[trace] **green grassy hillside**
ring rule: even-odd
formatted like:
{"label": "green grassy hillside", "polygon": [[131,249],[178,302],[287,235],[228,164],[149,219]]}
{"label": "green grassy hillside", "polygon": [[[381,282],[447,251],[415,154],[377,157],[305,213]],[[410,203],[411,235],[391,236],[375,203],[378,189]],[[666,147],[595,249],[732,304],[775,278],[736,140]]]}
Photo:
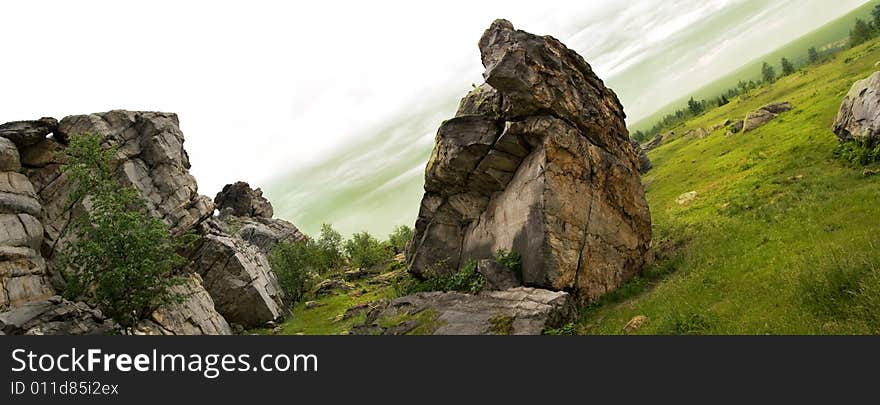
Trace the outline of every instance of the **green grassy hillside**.
{"label": "green grassy hillside", "polygon": [[837,46],[842,46],[841,41],[847,41],[851,29],[858,18],[870,19],[873,8],[880,4],[880,0],[875,0],[867,3],[844,16],[786,45],[771,53],[756,59],[691,94],[686,95],[652,114],[630,125],[631,131],[648,130],[664,116],[687,105],[687,100],[692,96],[697,99],[708,99],[715,98],[729,89],[734,88],[740,80],[761,80],[761,68],[764,61],[776,65],[778,72],[780,60],[785,56],[798,64],[805,62],[808,50],[812,47],[820,49]]}
{"label": "green grassy hillside", "polygon": [[[749,133],[726,136],[724,128],[703,139],[694,140],[678,137],[649,153],[655,168],[644,177],[654,225],[655,246],[666,256],[645,277],[631,283],[596,306],[582,312],[578,332],[586,334],[619,334],[632,317],[645,315],[649,320],[636,334],[815,334],[880,333],[880,195],[880,178],[863,176],[862,168],[852,167],[832,157],[838,141],[830,129],[842,100],[854,82],[870,75],[880,59],[880,43],[875,41],[841,53],[824,65],[810,67],[767,87],[761,87],[674,129],[678,135],[695,128],[709,128],[727,119],[741,119],[749,112],[774,101],[791,101],[795,107],[767,125]],[[689,205],[678,205],[676,197],[695,190],[699,197]],[[867,302],[864,288],[874,288],[873,302]]]}

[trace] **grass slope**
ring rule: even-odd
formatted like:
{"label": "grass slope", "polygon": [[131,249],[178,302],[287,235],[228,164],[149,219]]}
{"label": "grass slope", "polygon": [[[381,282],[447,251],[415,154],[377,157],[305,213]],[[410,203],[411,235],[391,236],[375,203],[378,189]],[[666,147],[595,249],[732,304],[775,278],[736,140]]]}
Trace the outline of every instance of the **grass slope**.
{"label": "grass slope", "polygon": [[[644,177],[653,219],[655,242],[680,246],[673,257],[596,306],[584,311],[577,332],[584,334],[619,334],[631,318],[645,314],[650,320],[636,333],[647,334],[818,334],[879,333],[871,326],[837,315],[819,315],[805,304],[802,282],[811,271],[832,271],[842,258],[851,258],[857,266],[874,266],[875,272],[880,259],[880,177],[862,177],[862,170],[842,163],[831,156],[837,140],[830,128],[844,96],[855,81],[870,76],[880,58],[880,43],[874,41],[841,53],[824,65],[807,68],[770,86],[760,88],[675,129],[678,135],[695,128],[708,128],[729,118],[738,119],[765,104],[786,99],[796,107],[767,125],[749,133],[726,137],[724,128],[701,140],[676,139],[649,153],[655,168]],[[696,201],[684,207],[674,202],[679,195],[692,191],[699,193]]]}
{"label": "grass slope", "polygon": [[687,100],[692,96],[698,99],[708,99],[715,98],[729,89],[734,88],[740,80],[760,80],[762,63],[766,61],[776,66],[777,73],[781,71],[779,64],[782,58],[786,57],[798,64],[805,63],[808,50],[812,47],[820,49],[848,39],[849,33],[858,18],[869,20],[871,16],[871,12],[876,5],[880,4],[880,0],[874,0],[798,39],[769,54],[763,56],[752,61],[706,86],[660,109],[654,113],[630,125],[630,131],[648,130],[666,115],[687,105]]}

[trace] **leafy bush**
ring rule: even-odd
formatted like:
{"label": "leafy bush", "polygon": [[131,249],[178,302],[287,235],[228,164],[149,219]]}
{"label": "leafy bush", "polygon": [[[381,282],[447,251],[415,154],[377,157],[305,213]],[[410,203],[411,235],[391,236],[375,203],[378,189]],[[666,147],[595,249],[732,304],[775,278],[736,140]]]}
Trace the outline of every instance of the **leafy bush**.
{"label": "leafy bush", "polygon": [[513,271],[517,275],[520,280],[522,279],[522,260],[521,255],[516,252],[510,251],[505,250],[507,249],[501,249],[496,252],[496,262],[509,269]]}
{"label": "leafy bush", "polygon": [[388,248],[367,232],[362,232],[353,235],[351,239],[347,240],[344,245],[344,250],[352,266],[358,268],[370,268],[391,259],[392,255]]}
{"label": "leafy bush", "polygon": [[405,249],[407,244],[413,239],[413,229],[407,226],[403,225],[396,228],[389,236],[388,242],[394,249],[398,253],[403,253]]}
{"label": "leafy bush", "polygon": [[880,142],[871,141],[868,137],[858,137],[855,139],[840,143],[836,148],[834,152],[834,156],[839,159],[858,166],[864,166],[880,162]]}
{"label": "leafy bush", "polygon": [[308,245],[308,247],[313,248],[313,262],[311,264],[316,272],[323,274],[341,267],[344,260],[344,256],[342,251],[343,239],[340,233],[333,229],[331,225],[325,224],[322,227],[319,239],[315,242]]}
{"label": "leafy bush", "polygon": [[[437,291],[446,292],[460,292],[474,294],[480,292],[484,288],[486,280],[477,270],[477,261],[468,261],[462,267],[460,271],[452,274],[445,274],[434,269],[428,269],[426,278],[420,281],[410,278],[401,282],[395,288],[396,292],[401,296],[425,292],[433,292]],[[442,263],[435,267],[443,267]]]}
{"label": "leafy bush", "polygon": [[576,327],[574,323],[568,323],[559,328],[554,328],[543,331],[543,335],[556,336],[567,336],[576,335]]}
{"label": "leafy bush", "polygon": [[133,187],[121,187],[113,177],[112,160],[117,150],[102,147],[100,137],[95,135],[80,135],[72,138],[65,151],[67,162],[62,169],[68,176],[72,185],[69,203],[71,207],[86,200],[91,209],[74,220],[68,230],[74,237],[72,242],[60,250],[60,267],[66,283],[64,294],[68,299],[94,299],[103,312],[125,327],[132,327],[162,305],[181,301],[184,297],[172,292],[172,288],[185,282],[174,271],[186,261],[177,252],[193,241],[194,237],[190,234],[173,238],[164,222],[148,215],[143,201]]}
{"label": "leafy bush", "polygon": [[311,287],[312,282],[311,271],[316,271],[316,254],[318,250],[312,241],[301,241],[292,243],[282,242],[273,247],[269,258],[271,267],[278,279],[280,285],[290,305],[294,304],[302,300]]}

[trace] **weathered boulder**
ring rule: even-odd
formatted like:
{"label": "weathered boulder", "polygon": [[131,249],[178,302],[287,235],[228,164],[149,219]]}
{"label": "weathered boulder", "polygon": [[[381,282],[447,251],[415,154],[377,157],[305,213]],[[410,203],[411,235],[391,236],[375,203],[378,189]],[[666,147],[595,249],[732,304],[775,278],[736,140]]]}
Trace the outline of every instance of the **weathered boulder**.
{"label": "weathered boulder", "polygon": [[777,102],[766,105],[755,111],[748,114],[744,121],[742,131],[747,132],[751,131],[765,125],[774,119],[780,114],[789,111],[793,108],[791,102]]}
{"label": "weathered boulder", "polygon": [[538,335],[549,329],[560,327],[574,320],[576,311],[574,301],[568,293],[521,287],[502,291],[491,291],[473,295],[458,293],[425,293],[399,298],[387,303],[382,303],[371,310],[364,324],[353,328],[352,333],[364,335],[403,335],[410,334],[433,335]]}
{"label": "weathered boulder", "polygon": [[92,308],[81,302],[71,302],[56,296],[47,299],[29,302],[18,306],[11,310],[0,314],[0,332],[9,335],[82,335],[105,334],[115,329],[116,325],[112,320],[105,318],[99,310]]}
{"label": "weathered boulder", "polygon": [[837,116],[833,125],[833,130],[841,141],[848,141],[857,137],[866,138],[873,143],[880,138],[880,70],[867,78],[855,83],[843,100]]}
{"label": "weathered boulder", "polygon": [[6,138],[0,137],[0,172],[5,171],[17,171],[21,169],[20,153],[14,143]]}
{"label": "weathered boulder", "polygon": [[483,276],[486,281],[484,289],[491,291],[501,291],[511,289],[522,285],[516,274],[510,269],[492,259],[483,259],[478,262],[476,270]]}
{"label": "weathered boulder", "polygon": [[426,169],[425,191],[408,259],[411,271],[420,276],[430,271],[452,273],[466,260],[491,258],[499,248],[522,253],[524,282],[528,285],[576,292],[581,300],[592,300],[610,291],[643,270],[651,237],[650,216],[639,174],[639,161],[630,144],[622,107],[613,91],[605,87],[583,58],[552,37],[541,37],[517,30],[506,20],[498,20],[485,32],[479,43],[487,82],[464,97],[456,117],[444,123],[438,131],[435,148]]}
{"label": "weathered boulder", "polygon": [[730,135],[738,133],[743,130],[744,124],[744,120],[737,120],[728,126],[729,129],[727,135]]}
{"label": "weathered boulder", "polygon": [[205,289],[209,292],[217,310],[229,322],[251,327],[259,326],[282,317],[284,305],[283,294],[275,274],[270,268],[266,255],[258,248],[237,237],[226,234],[214,220],[208,220],[200,226],[201,237],[191,256],[191,269],[202,277]]}
{"label": "weathered boulder", "polygon": [[649,151],[654,149],[660,146],[662,143],[664,139],[664,135],[662,134],[657,134],[652,140],[643,146],[643,149]]}
{"label": "weathered boulder", "polygon": [[269,253],[272,248],[279,242],[286,242],[290,243],[305,240],[306,236],[300,232],[296,226],[289,222],[281,219],[261,217],[245,217],[232,215],[231,210],[224,209],[214,223],[220,227],[225,233],[236,236],[257,247],[265,253]]}
{"label": "weathered boulder", "polygon": [[710,132],[703,128],[698,128],[696,129],[692,129],[688,131],[684,134],[685,137],[689,139],[702,139],[707,137],[710,133]]}
{"label": "weathered boulder", "polygon": [[10,140],[20,148],[34,144],[44,139],[50,134],[57,130],[58,122],[55,118],[45,117],[35,121],[20,121],[10,122],[0,125],[0,137],[6,138]]}
{"label": "weathered boulder", "polygon": [[148,320],[142,322],[135,330],[135,334],[150,335],[229,335],[233,333],[231,327],[223,317],[215,311],[215,305],[210,295],[203,286],[201,277],[194,273],[188,275],[185,283],[172,289],[172,293],[181,295],[185,298],[183,302],[164,306],[155,311]]}
{"label": "weathered boulder", "polygon": [[214,202],[216,208],[222,212],[230,209],[232,215],[242,217],[273,218],[273,209],[271,204],[263,197],[261,189],[253,190],[247,182],[238,182],[226,185],[216,196]]}
{"label": "weathered boulder", "polygon": [[633,140],[631,142],[634,152],[638,155],[639,169],[640,173],[644,174],[651,170],[653,166],[647,154],[647,151],[641,147],[641,145],[637,141]]}

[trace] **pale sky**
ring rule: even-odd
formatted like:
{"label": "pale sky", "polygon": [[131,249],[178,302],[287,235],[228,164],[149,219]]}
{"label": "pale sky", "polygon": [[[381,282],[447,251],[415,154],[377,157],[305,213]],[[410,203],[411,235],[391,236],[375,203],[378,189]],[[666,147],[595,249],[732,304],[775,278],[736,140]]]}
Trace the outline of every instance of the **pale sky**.
{"label": "pale sky", "polygon": [[9,2],[0,3],[0,55],[0,122],[122,109],[178,112],[200,192],[212,196],[224,185],[241,179],[266,188],[279,214],[311,233],[323,222],[332,223],[345,233],[366,229],[381,235],[397,225],[412,223],[417,210],[424,165],[439,122],[452,116],[458,101],[474,83],[481,83],[482,68],[476,42],[494,18],[508,18],[519,28],[538,34],[551,34],[582,54],[606,82],[619,93],[631,122],[866,2],[863,0],[721,0],[444,1],[182,2],[67,1]]}

